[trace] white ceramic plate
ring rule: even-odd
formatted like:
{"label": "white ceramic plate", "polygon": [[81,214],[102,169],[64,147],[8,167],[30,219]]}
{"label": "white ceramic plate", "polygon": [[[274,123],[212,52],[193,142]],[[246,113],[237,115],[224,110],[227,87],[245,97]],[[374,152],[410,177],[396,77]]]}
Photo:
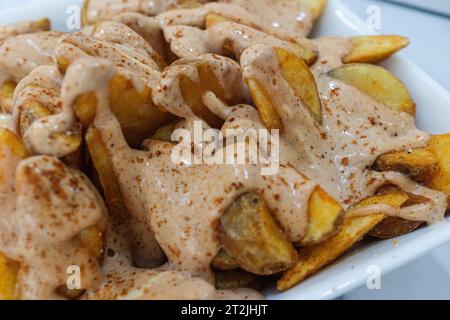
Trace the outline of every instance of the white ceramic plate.
{"label": "white ceramic plate", "polygon": [[[332,299],[340,296],[367,282],[369,267],[376,266],[384,274],[408,263],[431,250],[445,243],[450,241],[450,219],[440,225],[424,228],[405,236],[392,240],[378,241],[358,246],[335,263],[291,290],[283,293],[273,293],[269,295],[269,299]],[[417,120],[420,129],[433,133],[445,133],[450,132],[450,94],[412,62],[400,54],[383,64],[404,81],[418,105]],[[67,9],[70,4],[80,5],[81,0],[47,0],[33,1],[23,0],[24,4],[18,8],[0,11],[0,23],[4,24],[47,16],[51,18],[57,30],[66,30],[66,21],[68,17]],[[315,36],[330,35],[349,36],[374,33],[362,21],[338,0],[330,0],[327,9],[315,31]]]}

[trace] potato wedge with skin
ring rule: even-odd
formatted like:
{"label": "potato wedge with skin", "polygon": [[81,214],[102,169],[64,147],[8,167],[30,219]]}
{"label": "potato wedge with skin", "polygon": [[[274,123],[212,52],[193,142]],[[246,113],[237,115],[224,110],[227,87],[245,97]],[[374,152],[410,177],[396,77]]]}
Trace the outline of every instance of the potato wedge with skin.
{"label": "potato wedge with skin", "polygon": [[338,225],[342,222],[343,212],[341,205],[324,191],[322,188],[318,187],[310,197],[308,205],[309,223],[307,235],[299,244],[301,246],[310,246],[321,242],[332,236],[334,232],[338,232]]}
{"label": "potato wedge with skin", "polygon": [[[276,48],[277,57],[279,62],[280,69],[283,76],[300,100],[309,111],[318,124],[322,124],[322,107],[318,92],[317,85],[311,72],[303,61],[291,53],[284,49]],[[249,78],[244,78],[247,84],[254,102],[260,114],[262,121],[268,129],[278,129],[283,132],[283,124],[272,102],[269,94],[265,88],[259,84],[257,79]]]}
{"label": "potato wedge with skin", "polygon": [[353,45],[353,50],[348,55],[343,58],[343,62],[347,64],[350,63],[371,63],[375,64],[384,60],[409,45],[409,39],[401,36],[389,35],[378,35],[374,36],[365,36],[350,38]]}
{"label": "potato wedge with skin", "polygon": [[[143,140],[147,138],[162,126],[170,122],[174,117],[168,113],[161,110],[153,104],[151,97],[151,88],[145,87],[143,91],[138,91],[134,86],[132,81],[120,75],[116,75],[109,83],[109,102],[112,110],[121,125],[125,136],[129,144],[133,147],[139,147]],[[85,128],[89,126],[95,118],[97,99],[94,93],[87,93],[80,96],[75,100],[74,107],[75,112],[78,118]]]}
{"label": "potato wedge with skin", "polygon": [[257,108],[260,115],[262,121],[267,129],[272,130],[277,129],[283,132],[284,128],[283,124],[279,115],[272,103],[269,95],[265,88],[259,84],[257,80],[252,78],[247,78],[245,81],[249,89],[254,103]]}
{"label": "potato wedge with skin", "polygon": [[402,173],[419,182],[423,182],[436,174],[439,169],[439,161],[435,155],[430,151],[426,149],[414,149],[414,150],[402,152],[396,152],[380,156],[377,160],[374,166],[374,170],[385,171],[397,171]]}
{"label": "potato wedge with skin", "polygon": [[317,20],[322,14],[327,4],[327,0],[297,0],[308,6],[310,9],[314,20]]}
{"label": "potato wedge with skin", "polygon": [[216,289],[221,290],[225,290],[243,288],[247,288],[257,290],[262,290],[267,284],[267,280],[263,277],[238,269],[239,270],[223,271],[215,272],[215,283]]}
{"label": "potato wedge with skin", "polygon": [[439,171],[424,182],[429,187],[441,191],[445,193],[449,196],[449,204],[448,208],[450,211],[450,133],[445,135],[437,135],[432,137],[429,143],[428,149],[435,154],[439,161]]}
{"label": "potato wedge with skin", "polygon": [[318,92],[317,85],[311,72],[305,63],[294,55],[286,50],[285,49],[277,48],[276,50],[280,66],[283,76],[293,89],[298,97],[302,102],[306,106],[313,116],[317,123],[322,124],[322,107]]}
{"label": "potato wedge with skin", "polygon": [[222,101],[228,102],[224,90],[209,64],[205,62],[194,62],[199,75],[200,83],[195,82],[185,75],[181,75],[179,79],[179,83],[182,95],[185,102],[190,107],[194,114],[208,123],[212,128],[221,128],[224,122],[224,120],[220,118],[207,108],[203,101],[203,97],[204,93],[211,91]]}
{"label": "potato wedge with skin", "polygon": [[5,113],[11,113],[13,108],[13,100],[12,102],[14,92],[17,85],[17,83],[13,81],[6,81],[1,85],[0,92],[0,111],[4,112]]}
{"label": "potato wedge with skin", "polygon": [[415,104],[404,84],[390,72],[382,67],[368,64],[348,64],[333,70],[328,74],[332,77],[340,80],[359,89],[379,102],[384,104],[394,111],[405,112],[415,116]]}
{"label": "potato wedge with skin", "polygon": [[287,269],[295,263],[297,256],[295,249],[273,218],[262,196],[256,193],[247,193],[238,198],[220,219],[219,230],[219,239],[224,249],[237,261],[241,268],[249,272],[259,275],[271,275]]}
{"label": "potato wedge with skin", "polygon": [[376,214],[372,215],[345,219],[341,230],[337,235],[326,241],[315,246],[302,248],[299,252],[299,261],[295,266],[284,273],[282,277],[277,283],[277,290],[284,291],[290,289],[314,274],[324,267],[330,264],[356,243],[370,231],[374,227],[384,219],[384,214]]}
{"label": "potato wedge with skin", "polygon": [[17,275],[19,271],[20,267],[19,263],[13,261],[9,259],[0,253],[0,300],[11,300],[15,299],[15,287],[17,280]]}
{"label": "potato wedge with skin", "polygon": [[228,254],[225,250],[221,249],[217,255],[212,262],[211,265],[214,270],[221,271],[225,271],[238,269],[240,267],[237,261],[232,256]]}
{"label": "potato wedge with skin", "polygon": [[109,152],[97,128],[90,127],[86,135],[86,143],[94,166],[99,176],[99,178],[103,191],[106,204],[112,217],[118,219],[119,221],[127,219],[128,215],[128,211],[127,211],[121,194],[120,187],[117,180]]}
{"label": "potato wedge with skin", "polygon": [[396,217],[387,217],[369,232],[369,236],[376,238],[383,239],[389,239],[397,237],[414,231],[422,225],[424,224],[423,222],[411,221]]}
{"label": "potato wedge with skin", "polygon": [[[277,288],[282,291],[287,290],[298,284],[324,267],[330,264],[366,235],[386,217],[381,213],[375,213],[373,214],[358,216],[347,216],[344,220],[343,224],[338,233],[334,236],[326,241],[311,247],[306,247],[299,250],[299,260],[297,264],[283,274],[281,279],[277,283]],[[394,194],[374,196],[365,200],[351,208],[349,212],[358,209],[373,205],[384,204],[399,208],[408,200],[408,196],[403,193],[398,193]]]}
{"label": "potato wedge with skin", "polygon": [[[397,217],[390,216],[392,217],[387,217],[379,224],[369,232],[369,236],[382,239],[388,239],[400,236],[411,232],[415,230],[425,223],[424,222],[407,220]],[[406,193],[409,199],[400,207],[407,207],[419,204],[430,201],[428,198],[409,193]],[[377,195],[385,195],[397,193],[404,193],[404,191],[399,187],[395,185],[385,185],[378,190]]]}

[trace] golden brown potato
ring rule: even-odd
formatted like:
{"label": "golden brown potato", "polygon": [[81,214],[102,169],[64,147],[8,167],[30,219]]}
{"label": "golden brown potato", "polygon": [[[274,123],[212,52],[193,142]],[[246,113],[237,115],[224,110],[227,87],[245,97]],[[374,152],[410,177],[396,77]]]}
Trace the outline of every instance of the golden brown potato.
{"label": "golden brown potato", "polygon": [[254,103],[257,108],[260,115],[262,121],[267,129],[271,130],[276,129],[283,131],[284,127],[280,117],[277,111],[273,105],[270,98],[269,94],[264,87],[260,85],[256,79],[251,78],[247,78],[245,81],[249,89]]}
{"label": "golden brown potato", "polygon": [[1,85],[0,92],[0,111],[4,113],[9,113],[12,111],[13,107],[13,102],[12,100],[15,89],[17,85],[17,83],[13,81],[6,81]]}
{"label": "golden brown potato", "polygon": [[444,192],[449,196],[449,210],[450,208],[450,133],[445,135],[437,135],[432,137],[429,143],[429,150],[434,153],[439,161],[439,169],[433,176],[426,180],[425,184],[431,188]]}
{"label": "golden brown potato", "polygon": [[373,168],[380,171],[398,171],[410,177],[416,181],[422,182],[435,175],[435,174],[439,169],[439,161],[435,155],[430,151],[426,149],[414,149],[414,150],[402,152],[396,152],[380,156],[377,160]]}
{"label": "golden brown potato", "polygon": [[[322,107],[318,93],[317,85],[311,72],[305,63],[300,59],[291,53],[284,49],[277,48],[276,50],[278,59],[280,64],[280,68],[284,78],[292,88],[300,100],[311,113],[317,123],[322,124]],[[270,93],[258,83],[258,79],[246,78],[245,80],[249,88],[251,95],[263,122],[268,129],[276,129],[283,130],[283,125],[275,107],[272,103],[270,97]]]}
{"label": "golden brown potato", "polygon": [[322,188],[318,187],[313,193],[310,198],[308,206],[309,222],[307,235],[300,243],[301,246],[310,246],[321,242],[332,236],[334,232],[338,232],[338,225],[342,222],[343,212],[341,205],[324,191]]}
{"label": "golden brown potato", "polygon": [[410,113],[411,115],[415,115],[415,104],[404,84],[400,80],[387,70],[379,66],[367,64],[348,64],[333,70],[330,72],[330,76],[340,80],[359,89],[379,102],[384,104],[391,109],[396,111]]}
{"label": "golden brown potato", "polygon": [[237,261],[232,256],[228,254],[225,250],[221,249],[217,255],[214,259],[211,265],[214,270],[221,271],[225,271],[238,269],[240,267]]}
{"label": "golden brown potato", "polygon": [[[174,117],[168,113],[163,111],[153,104],[151,97],[151,88],[145,87],[143,91],[138,91],[134,86],[132,81],[120,75],[116,75],[110,82],[109,87],[109,101],[111,109],[117,118],[122,127],[125,136],[129,144],[133,147],[139,147],[144,139],[148,138],[162,126],[170,122]],[[85,128],[89,126],[95,118],[97,99],[94,93],[88,93],[78,97],[74,104],[74,109],[78,118]]]}
{"label": "golden brown potato", "polygon": [[327,0],[298,0],[301,2],[307,5],[310,9],[314,20],[317,20],[322,14],[327,4]]}
{"label": "golden brown potato", "polygon": [[247,193],[238,198],[220,219],[219,232],[219,238],[224,249],[237,261],[241,268],[249,272],[259,275],[271,275],[285,270],[294,264],[297,257],[296,251],[283,232],[277,224],[269,211],[265,202],[261,195],[254,193]]}
{"label": "golden brown potato", "polygon": [[353,50],[348,55],[343,58],[343,63],[371,63],[375,64],[386,59],[395,53],[409,45],[409,39],[401,36],[389,35],[384,35],[382,36],[378,35],[376,36],[367,36],[355,37],[351,39],[353,46]]}
{"label": "golden brown potato", "polygon": [[215,272],[215,285],[218,290],[225,290],[243,288],[248,288],[256,290],[261,290],[267,285],[267,281],[265,278],[239,269],[240,270],[223,271]]}
{"label": "golden brown potato", "polygon": [[20,267],[19,263],[13,261],[9,259],[0,253],[0,300],[11,300],[15,299],[14,293],[15,291],[15,286],[17,279],[17,275],[19,271]]}
{"label": "golden brown potato", "polygon": [[[277,288],[282,291],[289,289],[296,285],[315,273],[322,268],[330,264],[361,239],[385,218],[385,214],[375,213],[370,215],[358,216],[347,216],[344,220],[343,224],[339,232],[334,236],[328,240],[311,247],[306,247],[299,250],[299,260],[296,265],[284,273],[282,277],[277,284]],[[403,193],[397,193],[386,195],[379,195],[366,199],[349,210],[349,212],[364,207],[379,204],[387,204],[399,208],[408,200],[408,196]]]}
{"label": "golden brown potato", "polygon": [[224,91],[210,66],[206,63],[202,62],[197,62],[197,69],[199,73],[200,83],[196,83],[189,78],[183,75],[180,76],[179,83],[182,95],[184,100],[191,109],[195,115],[207,122],[212,128],[221,128],[224,122],[222,119],[217,116],[206,107],[203,101],[203,94],[208,91],[213,91],[221,101],[226,101]]}

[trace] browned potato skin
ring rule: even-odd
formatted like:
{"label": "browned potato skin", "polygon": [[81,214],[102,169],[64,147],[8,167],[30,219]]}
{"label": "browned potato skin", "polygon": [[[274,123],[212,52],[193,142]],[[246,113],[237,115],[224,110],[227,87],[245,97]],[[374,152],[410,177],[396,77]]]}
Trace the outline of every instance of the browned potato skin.
{"label": "browned potato skin", "polygon": [[[382,239],[388,239],[396,237],[412,232],[417,229],[424,224],[424,222],[416,221],[411,221],[407,220],[397,217],[387,217],[369,232],[369,236]],[[406,207],[422,203],[429,201],[427,198],[409,193],[406,193],[397,186],[393,185],[386,185],[378,190],[377,195],[384,195],[396,193],[404,193],[408,196],[408,200],[401,207]]]}
{"label": "browned potato skin", "polygon": [[267,279],[263,277],[250,273],[240,269],[235,270],[215,272],[215,283],[216,289],[221,290],[225,290],[243,288],[248,288],[256,290],[262,290],[267,284]]}
{"label": "browned potato skin", "polygon": [[439,170],[439,161],[435,155],[430,151],[426,149],[414,149],[416,150],[401,152],[396,152],[380,156],[377,160],[373,168],[380,171],[398,171],[410,177],[414,180],[419,182],[423,182],[436,174]]}
{"label": "browned potato skin", "polygon": [[231,256],[237,261],[241,268],[249,272],[259,275],[272,275],[287,269],[295,263],[297,255],[293,246],[273,218],[262,196],[256,193],[248,193],[243,195],[232,204],[225,214],[221,217],[219,227],[219,239],[223,247],[227,252]]}

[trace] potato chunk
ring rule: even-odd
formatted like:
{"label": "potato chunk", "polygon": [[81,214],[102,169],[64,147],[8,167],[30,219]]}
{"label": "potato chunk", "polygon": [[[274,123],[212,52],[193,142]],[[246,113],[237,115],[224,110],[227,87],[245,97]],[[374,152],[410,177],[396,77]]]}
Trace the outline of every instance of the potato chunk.
{"label": "potato chunk", "polygon": [[11,300],[15,299],[15,287],[17,279],[17,275],[19,271],[20,267],[19,263],[13,261],[9,259],[0,253],[0,300]]}
{"label": "potato chunk", "polygon": [[238,262],[230,255],[226,251],[222,249],[214,259],[211,265],[214,270],[223,271],[234,270],[239,268],[240,267]]}
{"label": "potato chunk", "polygon": [[[277,288],[283,291],[293,287],[315,273],[322,268],[330,264],[361,239],[384,219],[385,215],[381,213],[375,213],[370,215],[358,216],[349,216],[345,218],[342,226],[338,234],[326,241],[311,247],[306,247],[299,250],[299,260],[296,265],[284,273],[282,277],[277,284]],[[387,195],[379,195],[366,199],[349,210],[350,212],[356,209],[378,204],[386,204],[394,207],[399,208],[408,200],[408,196],[403,193],[396,193]]]}
{"label": "potato chunk", "polygon": [[307,236],[300,243],[301,246],[310,246],[321,242],[332,236],[334,232],[338,231],[338,225],[342,222],[343,212],[341,205],[324,191],[319,186],[313,193],[310,198],[308,206],[309,220],[309,224]]}
{"label": "potato chunk", "polygon": [[297,256],[294,248],[273,218],[264,200],[259,194],[253,193],[247,193],[234,202],[220,220],[219,233],[219,238],[224,248],[239,264],[246,271],[259,275],[271,275],[285,270],[294,264]]}
{"label": "potato chunk", "polygon": [[[318,89],[313,75],[306,64],[298,57],[284,49],[277,48],[276,52],[279,63],[280,70],[285,80],[291,87],[295,94],[309,111],[318,124],[322,124],[322,107],[318,93]],[[258,79],[250,78],[246,78],[245,80],[249,88],[251,95],[263,122],[268,129],[276,129],[283,130],[283,124],[271,100],[269,92],[259,83]]]}
{"label": "potato chunk", "polygon": [[438,172],[428,179],[425,183],[429,187],[446,193],[449,197],[449,210],[450,208],[450,133],[445,135],[439,135],[433,136],[429,143],[429,150],[436,155],[439,162],[439,168]]}
{"label": "potato chunk", "polygon": [[422,182],[435,175],[435,174],[439,169],[439,161],[435,155],[430,151],[426,149],[414,149],[414,150],[402,152],[396,152],[380,156],[377,160],[374,166],[375,169],[381,171],[398,171],[410,177],[416,181]]}
{"label": "potato chunk", "polygon": [[379,102],[384,104],[391,109],[396,111],[410,113],[411,115],[415,115],[415,104],[404,84],[390,72],[382,67],[368,64],[348,64],[333,70],[330,72],[330,76],[340,80],[359,89]]}
{"label": "potato chunk", "polygon": [[[111,109],[117,118],[121,126],[128,143],[133,147],[139,147],[143,140],[149,137],[162,126],[170,122],[175,117],[155,106],[151,98],[151,88],[145,87],[143,91],[138,91],[134,86],[132,81],[120,75],[116,75],[110,82],[109,87],[109,101]],[[94,93],[87,93],[78,97],[74,104],[75,114],[86,129],[94,119],[96,114],[96,109],[97,99]]]}
{"label": "potato chunk", "polygon": [[343,58],[343,63],[371,63],[375,64],[386,59],[395,53],[409,45],[409,39],[401,36],[389,35],[378,36],[367,36],[355,37],[351,39],[353,46],[353,50],[348,55]]}

